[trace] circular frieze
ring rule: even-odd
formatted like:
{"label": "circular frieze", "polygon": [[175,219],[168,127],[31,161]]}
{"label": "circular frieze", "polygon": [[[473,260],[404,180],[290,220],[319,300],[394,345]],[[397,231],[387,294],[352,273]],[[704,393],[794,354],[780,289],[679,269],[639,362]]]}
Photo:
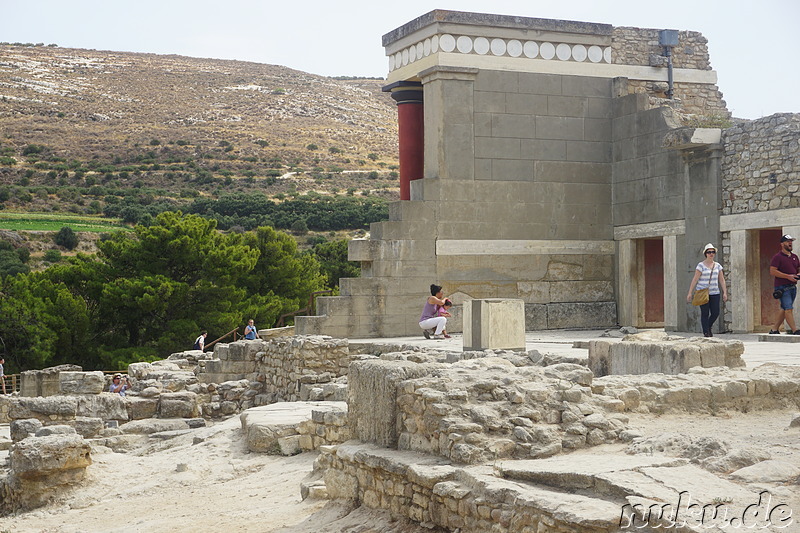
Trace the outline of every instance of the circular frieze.
{"label": "circular frieze", "polygon": [[579,44],[572,47],[572,56],[574,60],[581,62],[585,61],[587,57],[587,48],[583,45]]}
{"label": "circular frieze", "polygon": [[409,63],[409,54],[408,49],[404,49],[402,52],[402,65],[405,66]]}
{"label": "circular frieze", "polygon": [[394,55],[390,55],[388,58],[388,69],[389,71],[393,71],[395,68],[395,57]]}
{"label": "circular frieze", "polygon": [[523,46],[521,42],[517,40],[510,40],[507,44],[507,52],[509,56],[514,57],[519,57],[523,52]]}
{"label": "circular frieze", "polygon": [[502,39],[496,38],[491,41],[491,50],[493,55],[497,56],[501,56],[505,54],[506,50],[506,42]]}
{"label": "circular frieze", "polygon": [[531,58],[535,58],[539,53],[539,47],[537,43],[533,41],[526,41],[523,47],[523,51],[526,57]]}
{"label": "circular frieze", "polygon": [[420,42],[416,44],[416,58],[420,60],[423,56],[423,44],[424,43]]}
{"label": "circular frieze", "polygon": [[408,59],[409,63],[413,63],[416,59],[416,47],[412,45],[408,49]]}
{"label": "circular frieze", "polygon": [[431,53],[437,53],[439,49],[439,36],[437,35],[438,36],[433,36],[431,39]]}
{"label": "circular frieze", "polygon": [[439,37],[439,46],[443,52],[448,52],[446,53],[452,52],[455,48],[456,44],[456,40],[452,35],[448,34],[444,34]]}
{"label": "circular frieze", "polygon": [[473,47],[472,40],[469,36],[459,36],[457,40],[457,48],[459,52],[466,54],[471,52]]}
{"label": "circular frieze", "polygon": [[556,47],[556,55],[559,60],[565,61],[570,59],[572,51],[571,47],[568,44],[562,43]]}
{"label": "circular frieze", "polygon": [[603,58],[603,51],[598,45],[594,45],[589,47],[588,52],[588,57],[591,62],[596,63],[600,62]]}
{"label": "circular frieze", "polygon": [[477,37],[474,42],[474,48],[475,52],[481,55],[487,54],[490,48],[489,42],[487,38],[481,37]]}
{"label": "circular frieze", "polygon": [[426,38],[423,44],[423,55],[426,57],[430,55],[431,51],[431,39],[427,39]]}
{"label": "circular frieze", "polygon": [[604,49],[603,54],[604,59],[606,63],[610,63],[612,62],[611,49],[612,48],[608,47]]}
{"label": "circular frieze", "polygon": [[543,42],[539,48],[539,52],[542,58],[548,60],[552,59],[555,55],[555,47],[552,43],[548,42]]}

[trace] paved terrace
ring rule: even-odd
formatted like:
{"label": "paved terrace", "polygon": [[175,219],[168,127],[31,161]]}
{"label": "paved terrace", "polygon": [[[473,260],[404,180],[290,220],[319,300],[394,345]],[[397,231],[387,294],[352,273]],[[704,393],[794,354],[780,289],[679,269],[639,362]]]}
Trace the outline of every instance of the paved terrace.
{"label": "paved terrace", "polygon": [[[777,363],[791,365],[800,365],[800,336],[756,334],[715,334],[715,338],[723,340],[741,340],[745,346],[743,358],[749,369],[765,363]],[[574,356],[585,356],[588,352],[588,341],[597,339],[610,340],[622,340],[617,337],[601,336],[607,331],[614,334],[619,330],[545,330],[526,332],[526,350],[537,350],[543,354],[547,353]],[[405,337],[358,339],[349,339],[351,343],[361,342],[402,344],[451,351],[463,351],[463,339],[461,334],[453,334],[451,339],[433,340],[426,340],[420,331],[420,336]],[[700,336],[696,334],[670,332],[669,335],[687,337]]]}

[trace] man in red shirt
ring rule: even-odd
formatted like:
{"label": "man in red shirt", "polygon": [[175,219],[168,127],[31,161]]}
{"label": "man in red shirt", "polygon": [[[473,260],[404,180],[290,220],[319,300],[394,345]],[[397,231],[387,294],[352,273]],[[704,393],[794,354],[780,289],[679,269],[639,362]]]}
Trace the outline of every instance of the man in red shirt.
{"label": "man in red shirt", "polygon": [[769,334],[779,334],[782,325],[785,320],[790,329],[786,330],[788,334],[800,335],[800,330],[796,329],[793,313],[793,304],[796,297],[798,276],[800,272],[800,259],[792,252],[793,242],[795,238],[790,235],[783,235],[780,240],[780,250],[772,259],[770,265],[770,275],[775,277],[774,288],[783,292],[779,300],[781,308],[777,321]]}

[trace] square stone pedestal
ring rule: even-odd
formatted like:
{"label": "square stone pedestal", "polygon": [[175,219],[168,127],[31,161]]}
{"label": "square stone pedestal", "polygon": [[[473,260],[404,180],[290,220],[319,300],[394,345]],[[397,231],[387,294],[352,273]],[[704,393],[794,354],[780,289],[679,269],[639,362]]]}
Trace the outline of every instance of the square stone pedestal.
{"label": "square stone pedestal", "polygon": [[464,351],[475,350],[499,349],[525,351],[525,316],[524,301],[519,299],[474,299],[464,302],[463,308],[463,347]]}

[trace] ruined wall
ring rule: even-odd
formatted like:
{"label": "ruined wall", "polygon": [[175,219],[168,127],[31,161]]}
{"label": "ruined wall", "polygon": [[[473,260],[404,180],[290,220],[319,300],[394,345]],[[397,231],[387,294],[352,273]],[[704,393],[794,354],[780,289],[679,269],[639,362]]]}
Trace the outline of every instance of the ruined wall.
{"label": "ruined wall", "polygon": [[[649,107],[671,106],[682,113],[712,117],[721,120],[731,117],[722,95],[716,85],[702,83],[675,82],[673,88],[673,100],[666,100],[667,81],[629,80],[627,89],[630,94],[637,93],[647,94],[651,98]],[[659,45],[659,30],[630,27],[613,27],[612,62],[617,64],[648,66],[667,69],[667,59],[663,54],[663,47]],[[712,70],[706,38],[702,34],[692,31],[678,31],[679,45],[672,49],[673,69],[683,69]]]}
{"label": "ruined wall", "polygon": [[[296,401],[309,399],[312,395],[312,389],[318,388],[348,374],[348,368],[352,359],[349,352],[347,339],[335,339],[319,336],[298,336],[274,339],[264,343],[263,348],[255,355],[255,380],[263,384],[263,390],[256,396],[255,405],[263,405],[280,401]],[[335,389],[329,387],[329,396],[336,395]],[[335,399],[330,397],[323,399]]]}
{"label": "ruined wall", "polygon": [[785,113],[745,122],[741,122],[723,131],[724,154],[721,166],[722,174],[722,215],[770,211],[787,208],[800,207],[800,114]]}

